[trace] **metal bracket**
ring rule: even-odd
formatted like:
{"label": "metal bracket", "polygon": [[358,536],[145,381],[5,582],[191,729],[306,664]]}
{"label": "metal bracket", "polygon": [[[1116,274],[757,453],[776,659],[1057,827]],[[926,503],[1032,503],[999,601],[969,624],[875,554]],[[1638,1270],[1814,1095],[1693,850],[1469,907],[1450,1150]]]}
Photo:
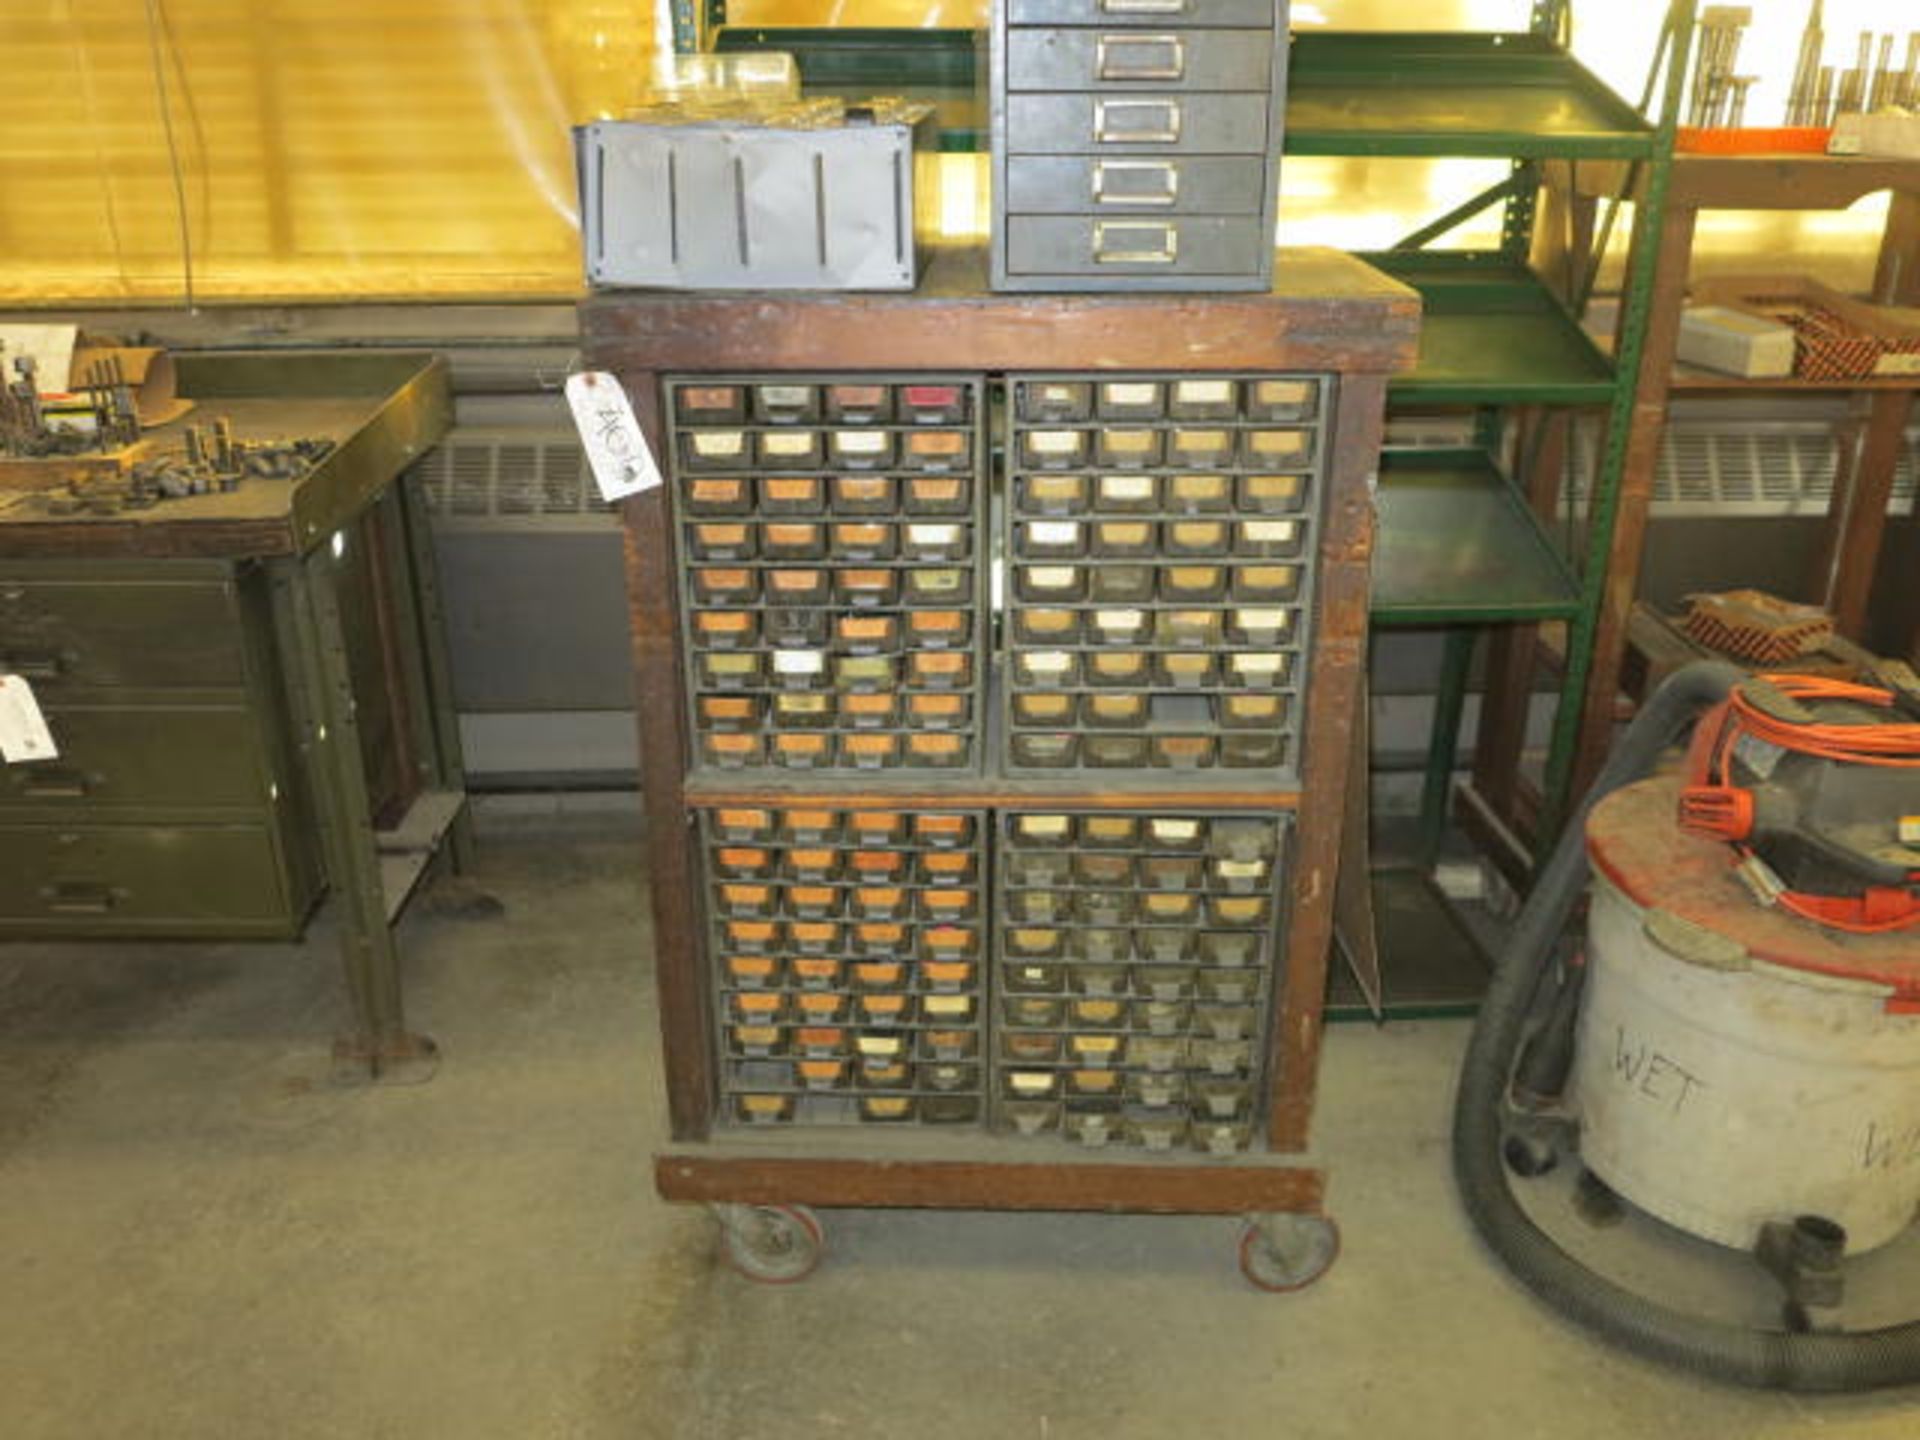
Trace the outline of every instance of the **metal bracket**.
{"label": "metal bracket", "polygon": [[1845,1293],[1845,1276],[1842,1268],[1847,1238],[1843,1226],[1819,1216],[1800,1216],[1793,1220],[1768,1222],[1762,1229],[1753,1251],[1759,1264],[1781,1284],[1786,1293],[1783,1310],[1786,1326],[1799,1333],[1840,1330]]}
{"label": "metal bracket", "polygon": [[388,1034],[376,1039],[363,1032],[342,1035],[335,1040],[332,1051],[332,1080],[337,1085],[422,1085],[434,1077],[440,1061],[440,1051],[436,1042],[425,1035],[403,1031]]}
{"label": "metal bracket", "polygon": [[1496,203],[1504,201],[1511,203],[1518,193],[1518,166],[1515,173],[1468,199],[1439,217],[1396,241],[1390,248],[1394,251],[1407,251],[1421,249]]}

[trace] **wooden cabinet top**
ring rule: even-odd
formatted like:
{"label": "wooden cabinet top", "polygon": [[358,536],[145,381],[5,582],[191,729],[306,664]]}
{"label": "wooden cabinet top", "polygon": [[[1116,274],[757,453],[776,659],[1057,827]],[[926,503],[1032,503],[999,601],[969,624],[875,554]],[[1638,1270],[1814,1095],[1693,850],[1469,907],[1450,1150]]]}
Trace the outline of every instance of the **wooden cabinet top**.
{"label": "wooden cabinet top", "polygon": [[581,323],[586,352],[595,366],[627,371],[698,372],[750,367],[757,370],[960,369],[999,371],[1170,369],[1397,373],[1413,366],[1420,316],[1418,293],[1347,254],[1324,248],[1282,249],[1276,256],[1274,285],[1268,293],[1087,293],[1068,295],[994,293],[987,288],[985,251],[975,248],[936,249],[913,292],[601,292],[582,302]]}

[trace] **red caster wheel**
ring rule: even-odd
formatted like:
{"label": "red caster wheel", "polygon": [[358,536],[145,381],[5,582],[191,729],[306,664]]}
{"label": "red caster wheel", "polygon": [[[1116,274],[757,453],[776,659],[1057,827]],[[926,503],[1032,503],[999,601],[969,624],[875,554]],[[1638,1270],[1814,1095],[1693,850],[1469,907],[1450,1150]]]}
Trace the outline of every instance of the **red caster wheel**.
{"label": "red caster wheel", "polygon": [[1330,1217],[1299,1214],[1277,1214],[1247,1219],[1238,1243],[1239,1266],[1245,1278],[1258,1289],[1275,1293],[1287,1293],[1307,1288],[1327,1273],[1340,1253],[1340,1230]]}
{"label": "red caster wheel", "polygon": [[730,1265],[747,1279],[766,1284],[792,1284],[804,1279],[817,1267],[826,1247],[823,1227],[815,1214],[807,1206],[764,1205],[714,1205],[713,1210],[721,1224],[726,1257]]}

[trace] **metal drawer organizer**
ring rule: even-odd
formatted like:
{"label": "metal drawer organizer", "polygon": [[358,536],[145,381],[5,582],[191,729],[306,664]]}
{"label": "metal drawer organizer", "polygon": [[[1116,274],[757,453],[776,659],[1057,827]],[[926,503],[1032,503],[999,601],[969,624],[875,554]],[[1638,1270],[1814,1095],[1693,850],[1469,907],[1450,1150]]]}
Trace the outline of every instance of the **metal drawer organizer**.
{"label": "metal drawer organizer", "polygon": [[306,779],[297,761],[273,627],[268,577],[260,566],[220,559],[11,559],[0,563],[0,667],[30,678],[60,754],[49,762],[0,768],[0,936],[164,935],[278,939],[298,932],[323,883]]}
{"label": "metal drawer organizer", "polygon": [[1268,1007],[1277,981],[1275,956],[1291,816],[1106,810],[1014,813],[1002,817],[995,890],[997,911],[992,1036],[992,1122],[996,1128],[1035,1136],[1055,1132],[1087,1146],[1126,1143],[1156,1150],[1191,1148],[1224,1155],[1245,1148],[1260,1107]]}
{"label": "metal drawer organizer", "polygon": [[1005,554],[1007,558],[1004,764],[1009,775],[1076,774],[1091,770],[1230,771],[1289,781],[1296,775],[1310,651],[1325,444],[1336,394],[1332,376],[1195,374],[1021,375],[1009,377]]}
{"label": "metal drawer organizer", "polygon": [[679,377],[668,381],[670,459],[695,765],[725,770],[977,772],[984,759],[988,502],[985,386],[979,376],[784,375]]}
{"label": "metal drawer organizer", "polygon": [[985,997],[987,820],[982,812],[805,807],[718,806],[699,812],[724,1111],[734,1122],[751,1124],[879,1122],[974,1125],[982,1120]]}
{"label": "metal drawer organizer", "polygon": [[996,0],[993,8],[992,117],[993,188],[992,285],[998,290],[1263,290],[1270,284],[1287,64],[1287,3],[1279,0]]}

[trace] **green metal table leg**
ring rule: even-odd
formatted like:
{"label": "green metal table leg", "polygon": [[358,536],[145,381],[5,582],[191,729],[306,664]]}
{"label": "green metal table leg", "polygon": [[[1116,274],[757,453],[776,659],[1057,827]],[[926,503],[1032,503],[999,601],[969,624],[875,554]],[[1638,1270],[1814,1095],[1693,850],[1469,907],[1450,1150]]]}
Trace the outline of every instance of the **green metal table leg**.
{"label": "green metal table leg", "polygon": [[[395,573],[405,575],[403,604],[413,621],[408,638],[409,662],[418,666],[420,687],[415,708],[431,731],[432,782],[438,790],[464,792],[466,788],[464,760],[445,639],[445,616],[429,520],[414,476],[402,474],[390,489],[407,555],[407,564]],[[467,871],[472,866],[474,841],[470,808],[463,804],[447,833],[451,865],[456,874]]]}
{"label": "green metal table leg", "polygon": [[1471,667],[1478,636],[1473,628],[1459,627],[1447,631],[1426,763],[1420,814],[1420,867],[1429,871],[1439,860],[1447,822],[1452,780]]}
{"label": "green metal table leg", "polygon": [[431,1077],[439,1056],[433,1040],[406,1029],[397,957],[388,922],[332,555],[325,546],[302,558],[273,561],[270,570],[276,627],[281,637],[299,734],[322,840],[328,879],[338,904],[341,947],[355,1029],[335,1043],[336,1071],[388,1082],[418,1082]]}

